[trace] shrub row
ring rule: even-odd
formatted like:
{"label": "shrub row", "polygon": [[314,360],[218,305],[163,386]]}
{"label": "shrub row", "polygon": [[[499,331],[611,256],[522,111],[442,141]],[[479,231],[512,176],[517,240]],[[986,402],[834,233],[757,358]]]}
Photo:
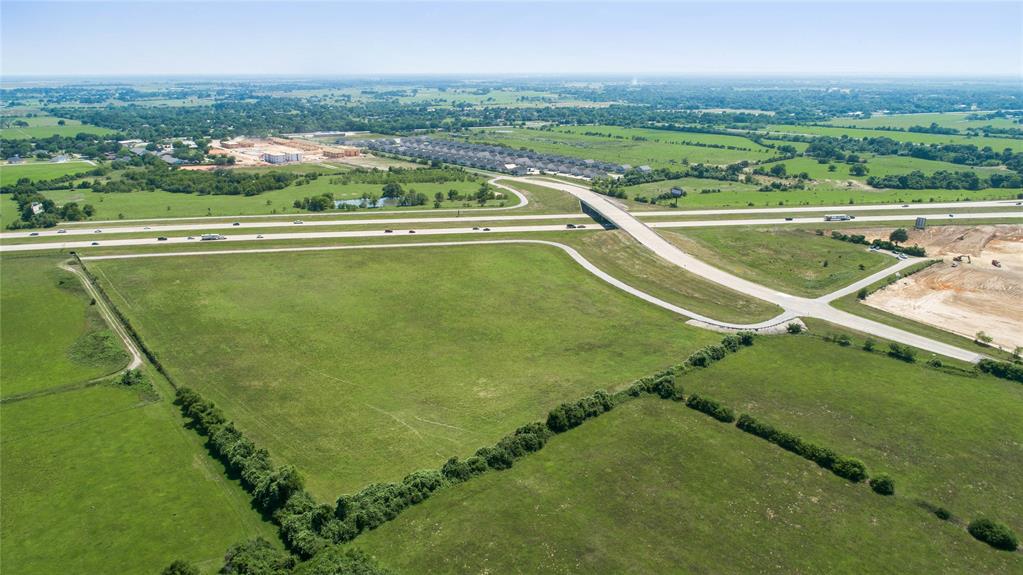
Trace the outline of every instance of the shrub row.
{"label": "shrub row", "polygon": [[729,408],[712,399],[706,398],[693,394],[687,399],[686,404],[690,408],[700,411],[722,422],[729,423],[735,421],[734,412]]}
{"label": "shrub row", "polygon": [[831,471],[837,475],[853,482],[860,482],[867,478],[867,472],[863,463],[856,459],[841,456],[829,449],[804,441],[797,436],[777,429],[765,423],[760,422],[748,414],[742,414],[736,424],[739,429],[767,440],[789,451],[814,462],[820,466]]}
{"label": "shrub row", "polygon": [[998,361],[986,358],[978,362],[977,366],[980,371],[991,374],[997,377],[1023,383],[1023,364],[1005,361]]}

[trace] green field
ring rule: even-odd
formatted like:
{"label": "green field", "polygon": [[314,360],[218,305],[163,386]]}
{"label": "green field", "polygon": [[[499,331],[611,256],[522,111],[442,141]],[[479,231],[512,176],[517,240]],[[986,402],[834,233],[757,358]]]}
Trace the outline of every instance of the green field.
{"label": "green field", "polygon": [[1006,118],[999,118],[984,120],[971,120],[967,117],[976,112],[947,112],[943,113],[928,113],[885,115],[876,115],[866,119],[836,118],[826,123],[842,127],[870,128],[874,129],[884,127],[906,129],[915,126],[930,126],[933,122],[942,127],[956,129],[964,132],[969,128],[977,129],[989,126],[996,128],[1022,128],[1020,124]]}
{"label": "green field", "polygon": [[775,151],[742,136],[637,128],[629,128],[605,125],[585,125],[581,126],[561,126],[554,128],[555,132],[582,135],[589,133],[598,133],[604,136],[626,140],[643,139],[650,141],[679,145],[696,144],[703,144],[711,146],[724,146],[745,152],[751,153],[751,158],[760,155],[759,160],[775,155]]}
{"label": "green field", "polygon": [[452,455],[469,455],[481,446],[492,444],[511,428],[541,416],[560,401],[600,388],[611,388],[673,362],[717,336],[684,325],[683,319],[632,297],[588,274],[555,248],[504,245],[292,254],[286,258],[273,254],[101,261],[88,264],[180,384],[192,386],[221,406],[255,442],[305,473],[310,490],[325,502],[373,481],[396,480],[416,468],[436,467]]}
{"label": "green field", "polygon": [[[43,194],[59,205],[72,201],[92,205],[96,210],[93,220],[135,219],[155,218],[290,214],[308,216],[311,212],[293,207],[294,200],[331,192],[337,200],[362,198],[363,192],[380,196],[382,186],[374,184],[330,184],[330,176],[322,176],[306,185],[293,185],[280,190],[272,190],[254,196],[234,195],[204,195],[151,191],[101,194],[88,190],[62,190],[48,191]],[[473,193],[479,188],[480,182],[411,183],[402,187],[426,194],[429,199],[427,205],[413,208],[386,208],[390,210],[432,209],[435,192],[447,193],[451,188],[463,193]],[[17,219],[16,204],[9,198],[4,198],[0,205],[0,219],[5,225]],[[498,207],[503,202],[506,206],[518,204],[518,197],[507,193],[505,198],[488,201],[487,207]],[[442,208],[465,208],[464,203],[444,200]],[[374,210],[361,210],[367,216],[378,212]],[[471,202],[468,207],[479,208],[477,202]]]}
{"label": "green field", "polygon": [[[151,395],[101,382],[87,387],[76,385],[124,367],[128,360],[119,340],[105,341],[101,355],[88,335],[109,333],[75,276],[56,268],[59,258],[4,256],[1,263],[0,308],[2,388],[5,401],[0,408],[0,537],[3,541],[0,569],[4,574],[97,573],[154,573],[175,558],[184,557],[208,567],[218,565],[225,547],[233,542],[257,535],[274,538],[274,531],[249,507],[248,498],[239,486],[224,479],[224,468],[208,457],[200,438],[184,428],[176,407]],[[155,379],[164,398],[170,394],[168,386]],[[23,392],[42,392],[34,396],[13,397]]]}
{"label": "green field", "polygon": [[17,164],[12,165],[8,164],[0,165],[0,185],[12,185],[22,178],[27,178],[32,181],[55,179],[64,175],[85,173],[93,170],[95,166],[83,161],[69,161],[60,163],[40,162]]}
{"label": "green field", "polygon": [[660,231],[666,239],[695,256],[737,276],[795,295],[807,297],[818,297],[836,290],[896,263],[896,259],[877,253],[870,252],[863,246],[819,236],[810,230],[794,228],[695,228],[682,231]]}
{"label": "green field", "polygon": [[73,137],[80,133],[103,135],[112,134],[112,130],[91,125],[85,125],[76,120],[64,119],[65,125],[58,125],[60,118],[48,116],[41,116],[37,117],[11,117],[11,121],[24,121],[30,125],[26,127],[11,126],[0,129],[0,137],[7,139],[45,138],[56,135],[64,137]]}
{"label": "green field", "polygon": [[930,144],[948,143],[973,145],[979,148],[990,147],[996,151],[1001,151],[1007,148],[1017,152],[1023,152],[1023,139],[1001,138],[978,136],[950,135],[893,131],[881,131],[869,129],[822,126],[792,125],[778,125],[767,125],[762,131],[768,134],[775,133],[799,134],[815,136],[827,136],[840,137],[844,135],[855,138],[867,138],[886,137],[897,141]]}
{"label": "green field", "polygon": [[[908,202],[917,198],[939,202],[965,200],[1010,199],[1016,196],[1017,190],[991,188],[977,191],[961,190],[906,190],[872,189],[859,185],[844,185],[834,182],[811,184],[803,190],[760,192],[757,186],[742,183],[692,178],[682,178],[627,187],[625,191],[630,198],[637,196],[653,197],[670,191],[672,187],[681,186],[689,194],[678,202],[679,209],[758,207],[813,205],[871,204]],[[797,158],[784,162],[789,172],[820,169],[826,174],[826,165],[818,165],[815,160]],[[651,205],[629,201],[630,209],[666,209],[670,204]],[[716,193],[699,193],[704,189],[721,189]]]}
{"label": "green field", "polygon": [[[641,398],[555,438],[540,452],[517,462],[511,470],[492,473],[444,490],[377,529],[361,536],[353,543],[399,573],[884,573],[896,568],[901,573],[1013,573],[1023,566],[1019,554],[1001,553],[973,540],[963,529],[938,520],[906,499],[878,497],[862,485],[853,485],[773,445],[672,402]],[[712,378],[718,367],[711,367],[706,374]],[[732,359],[741,362],[749,350]]]}
{"label": "green field", "polygon": [[272,539],[275,531],[250,508],[247,497],[240,487],[224,478],[224,468],[208,456],[198,436],[184,428],[176,408],[167,401],[146,402],[133,391],[104,385],[2,405],[2,419],[2,518],[0,528],[4,543],[0,570],[11,575],[66,573],[156,573],[175,558],[186,558],[210,570],[218,566],[228,544],[259,535]]}
{"label": "green field", "polygon": [[712,368],[685,379],[686,391],[706,394],[812,441],[862,459],[870,470],[889,473],[897,480],[897,494],[947,507],[954,513],[968,519],[983,515],[1001,519],[1019,533],[1023,528],[1023,503],[1017,496],[1023,488],[1023,475],[1016,472],[1023,464],[1023,386],[988,376],[952,374],[860,351],[863,338],[858,336],[848,349],[806,335],[763,338],[752,349],[729,357]]}
{"label": "green field", "polygon": [[0,347],[0,363],[2,367],[2,393],[4,397],[70,384],[80,383],[115,372],[128,364],[128,358],[121,345],[95,308],[89,305],[89,299],[79,280],[72,274],[56,267],[65,258],[8,256],[0,260],[3,270],[0,274],[0,335],[3,343]]}
{"label": "green field", "polygon": [[829,164],[821,164],[815,158],[801,157],[783,161],[789,175],[793,176],[806,171],[814,180],[853,180],[864,181],[870,176],[901,175],[917,170],[929,174],[941,170],[953,172],[975,172],[981,177],[987,177],[994,173],[1006,173],[1006,170],[992,167],[974,167],[946,162],[914,158],[906,156],[879,156],[867,155],[862,157],[867,161],[865,165],[869,171],[866,176],[854,176],[849,173],[850,164],[839,162],[832,163],[836,168],[833,173],[828,170]]}
{"label": "green field", "polygon": [[[669,143],[662,141],[635,141],[627,134],[640,135],[652,130],[613,128],[618,132],[627,135],[625,139],[590,136],[562,131],[509,128],[490,128],[471,131],[470,142],[500,144],[516,148],[527,148],[542,153],[549,153],[635,166],[646,165],[653,167],[680,167],[684,158],[693,163],[728,164],[743,160],[763,160],[772,156],[766,152],[733,150]],[[676,133],[666,132],[664,137],[674,141],[700,139],[701,134]],[[749,142],[742,147],[754,147],[754,143],[736,136],[737,141]],[[582,131],[594,130],[594,126],[583,126],[574,129]],[[727,138],[727,136],[711,136],[715,138]]]}

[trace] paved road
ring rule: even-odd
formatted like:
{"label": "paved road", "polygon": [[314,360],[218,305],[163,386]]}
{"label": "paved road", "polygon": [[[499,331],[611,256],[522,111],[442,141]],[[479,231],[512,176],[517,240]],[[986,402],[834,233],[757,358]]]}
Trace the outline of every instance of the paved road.
{"label": "paved road", "polygon": [[522,181],[554,188],[571,194],[581,200],[638,241],[664,259],[689,271],[714,282],[780,306],[792,317],[813,317],[881,338],[903,343],[938,354],[975,363],[984,357],[980,354],[915,334],[833,308],[825,298],[812,299],[793,296],[738,277],[710,265],[681,250],[657,234],[653,229],[602,196],[579,186],[545,180],[515,178]]}
{"label": "paved road", "polygon": [[[258,234],[229,234],[224,240],[204,241],[197,238],[190,240],[183,236],[169,238],[163,242],[154,237],[127,239],[107,239],[98,234],[86,240],[65,242],[48,242],[17,244],[0,244],[0,253],[47,250],[75,250],[89,248],[93,242],[103,247],[141,246],[146,245],[203,244],[234,242],[294,240],[409,236],[409,230],[396,230],[392,233],[387,233],[383,229],[373,230],[281,233],[268,234],[263,237]],[[474,230],[470,227],[446,228],[427,228],[414,230],[417,236],[468,234],[484,234],[500,232],[547,232],[556,231],[567,232],[576,231],[559,224],[549,225],[506,226],[492,228],[492,232]]]}
{"label": "paved road", "polygon": [[[790,219],[782,218],[737,219],[715,220],[670,221],[651,222],[644,224],[652,228],[678,228],[765,225],[805,224],[810,223],[819,224],[823,227],[836,222],[825,222],[819,217],[795,217]],[[1003,211],[999,212],[988,212],[931,215],[915,214],[869,215],[856,217],[853,223],[869,222],[912,221],[921,216],[926,217],[929,221],[940,220],[947,220],[951,221],[976,219],[1011,218],[1023,218],[1023,211],[1016,212]],[[635,216],[642,215],[637,213],[625,212]]]}
{"label": "paved road", "polygon": [[898,204],[844,205],[834,206],[804,206],[782,207],[692,210],[646,211],[630,212],[634,215],[639,217],[650,216],[707,215],[729,215],[779,213],[795,213],[820,212],[840,214],[854,212],[903,209],[910,210],[952,210],[966,208],[976,208],[1011,207],[1023,205],[1020,200],[985,200],[985,201]]}

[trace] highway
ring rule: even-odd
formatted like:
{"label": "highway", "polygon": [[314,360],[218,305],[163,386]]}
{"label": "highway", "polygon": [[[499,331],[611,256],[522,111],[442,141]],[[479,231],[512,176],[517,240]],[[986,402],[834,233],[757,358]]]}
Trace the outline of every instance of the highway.
{"label": "highway", "polygon": [[786,310],[778,319],[782,321],[790,318],[809,317],[820,319],[845,327],[881,338],[906,344],[934,353],[975,363],[984,357],[980,354],[941,342],[836,309],[829,304],[832,294],[814,299],[793,296],[741,278],[719,269],[684,252],[657,234],[652,228],[604,197],[585,188],[566,183],[543,180],[514,178],[519,180],[554,188],[572,194],[662,258],[692,273],[719,284],[743,293],[775,304]]}

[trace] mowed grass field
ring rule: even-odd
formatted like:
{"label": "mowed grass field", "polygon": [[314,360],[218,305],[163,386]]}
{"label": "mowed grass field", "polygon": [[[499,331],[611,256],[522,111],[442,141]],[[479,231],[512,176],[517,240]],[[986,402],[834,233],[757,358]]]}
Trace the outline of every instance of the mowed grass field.
{"label": "mowed grass field", "polygon": [[816,236],[814,232],[806,229],[749,227],[745,228],[710,228],[660,232],[666,239],[695,256],[737,276],[795,295],[813,297],[824,295],[897,263],[896,259],[882,254],[870,252],[863,246],[840,241],[824,236]]}
{"label": "mowed grass field", "polygon": [[558,249],[541,246],[504,245],[368,250],[281,255],[275,254],[98,261],[88,264],[180,385],[192,386],[221,406],[242,430],[281,461],[295,464],[306,476],[309,489],[324,502],[375,481],[397,480],[415,469],[440,466],[451,455],[467,456],[526,422],[543,417],[554,405],[597,389],[614,388],[678,360],[717,336],[685,325],[683,319],[630,296],[588,274]]}
{"label": "mowed grass field", "polygon": [[20,120],[28,123],[27,127],[13,126],[0,129],[0,137],[7,139],[45,138],[56,135],[64,137],[73,137],[80,133],[84,133],[101,135],[114,134],[112,130],[96,126],[83,124],[79,120],[64,119],[65,125],[59,125],[60,118],[49,116],[40,116],[36,117],[25,117],[11,118],[12,121]]}
{"label": "mowed grass field", "polygon": [[[630,134],[639,129],[615,128],[617,132],[626,136],[622,139],[586,135],[564,131],[510,128],[489,128],[473,130],[470,137],[470,142],[503,144],[515,148],[527,148],[539,152],[639,166],[664,167],[680,166],[684,158],[692,163],[727,164],[745,160],[762,160],[771,156],[763,152],[734,150],[679,144],[651,140],[641,141],[632,140]],[[700,134],[664,133],[673,140],[698,139]],[[575,128],[584,132],[588,130],[600,131],[591,125]],[[753,142],[737,137],[741,141]],[[638,130],[645,133],[651,130]]]}
{"label": "mowed grass field", "polygon": [[[169,387],[155,379],[163,399],[106,382],[12,401],[12,395],[21,391],[51,391],[121,368],[126,361],[113,365],[82,365],[68,360],[68,350],[100,321],[80,287],[58,286],[59,281],[78,281],[56,267],[55,257],[2,257],[0,280],[2,340],[0,383],[6,401],[0,406],[0,538],[3,542],[0,569],[5,575],[68,573],[155,573],[178,557],[197,562],[208,570],[219,567],[224,549],[232,543],[258,535],[273,539],[276,532],[251,509],[248,497],[240,487],[224,478],[224,469],[206,454],[201,438],[185,428],[177,408],[168,401]],[[115,340],[120,357],[127,358],[119,341]]]}
{"label": "mowed grass field", "polygon": [[1023,475],[1017,472],[1023,464],[1023,385],[987,376],[953,374],[920,365],[912,365],[860,350],[864,337],[854,337],[854,345],[847,348],[806,335],[761,338],[752,349],[729,357],[712,368],[690,375],[683,383],[688,392],[702,393],[811,441],[863,460],[872,473],[887,472],[895,479],[897,495],[924,500],[945,507],[966,520],[985,515],[1006,522],[1018,533],[1023,532],[1023,503],[1018,496],[1023,488]]}
{"label": "mowed grass field", "polygon": [[112,373],[126,366],[129,359],[120,342],[103,321],[76,277],[56,266],[66,258],[47,256],[19,256],[5,255],[0,260],[0,324],[2,379],[0,393],[4,397],[70,384],[80,383]]}
{"label": "mowed grass field", "polygon": [[581,126],[561,126],[554,128],[555,132],[581,135],[597,133],[610,139],[636,139],[680,145],[701,144],[714,147],[723,146],[729,149],[765,155],[760,159],[765,159],[776,154],[774,150],[753,141],[743,136],[638,128],[633,128],[605,125],[583,125]]}
{"label": "mowed grass field", "polygon": [[[853,485],[782,449],[673,402],[650,398],[633,401],[552,439],[543,450],[518,461],[511,470],[491,473],[442,491],[352,543],[399,573],[890,573],[1014,573],[1023,565],[1020,555],[996,551],[973,539],[962,529],[937,519],[907,500],[879,497],[863,485]],[[717,366],[706,371],[712,378]]]}

